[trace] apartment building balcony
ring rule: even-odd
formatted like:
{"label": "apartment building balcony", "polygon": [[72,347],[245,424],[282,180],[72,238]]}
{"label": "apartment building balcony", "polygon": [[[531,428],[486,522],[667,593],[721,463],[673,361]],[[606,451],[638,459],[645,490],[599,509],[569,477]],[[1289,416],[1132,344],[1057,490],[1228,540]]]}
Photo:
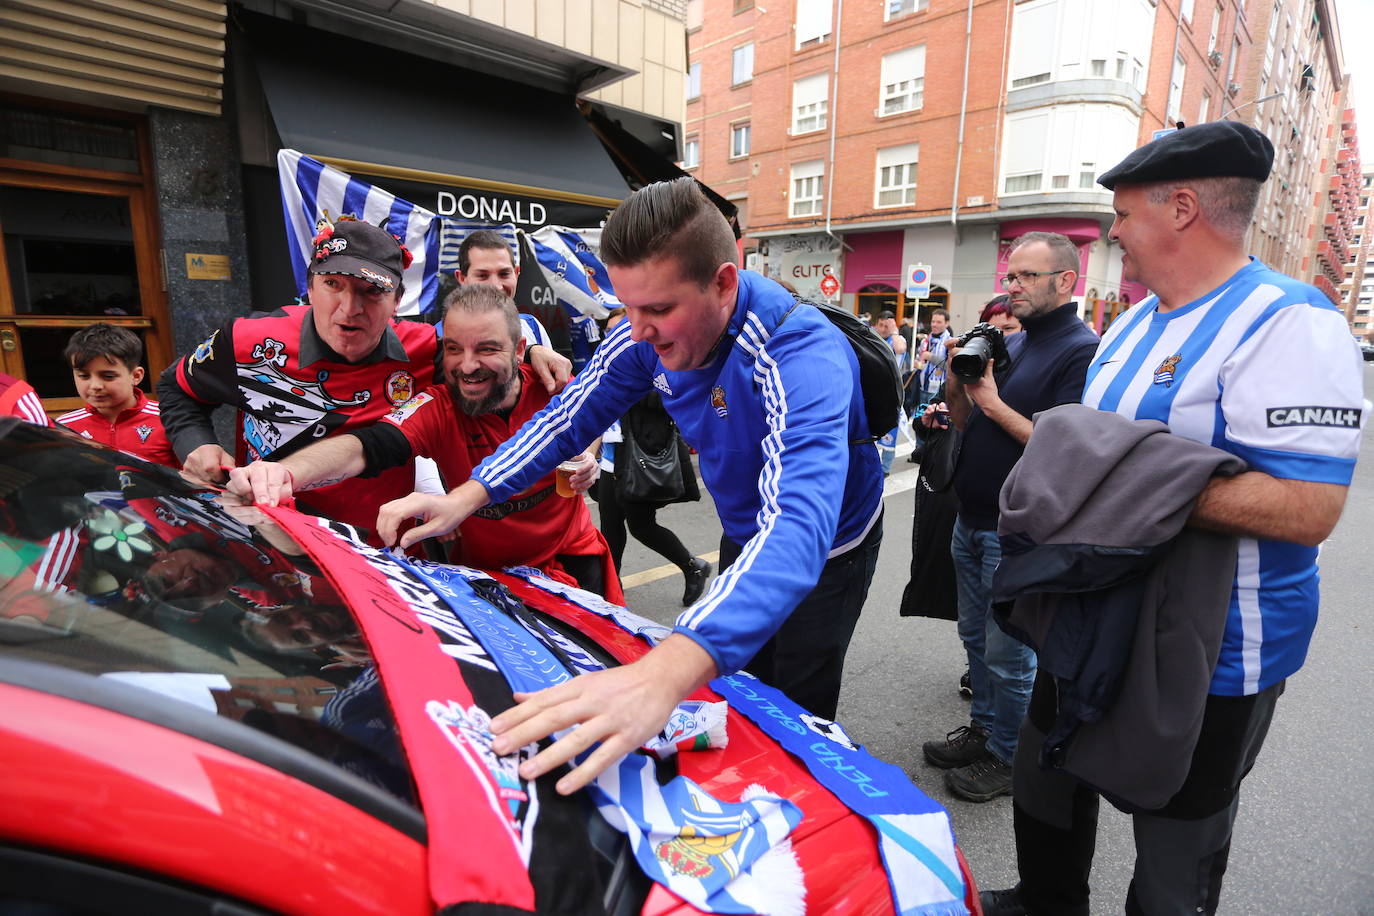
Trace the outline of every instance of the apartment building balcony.
{"label": "apartment building balcony", "polygon": [[1325,295],[1334,303],[1339,303],[1340,297],[1336,289],[1329,279],[1323,274],[1317,274],[1312,281],[1312,285],[1314,286]]}
{"label": "apartment building balcony", "polygon": [[1143,111],[1143,95],[1128,81],[1098,77],[1047,82],[1012,90],[1007,93],[1005,111],[1009,113],[1055,104],[1070,104],[1091,103],[1119,105],[1126,108],[1138,117]]}

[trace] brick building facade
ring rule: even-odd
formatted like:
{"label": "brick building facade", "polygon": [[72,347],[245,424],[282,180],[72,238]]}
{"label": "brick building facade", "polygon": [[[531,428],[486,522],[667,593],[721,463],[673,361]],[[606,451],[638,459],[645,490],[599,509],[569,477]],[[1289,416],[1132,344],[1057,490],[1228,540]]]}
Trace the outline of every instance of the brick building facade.
{"label": "brick building facade", "polygon": [[1004,272],[1006,243],[1031,228],[1063,232],[1079,244],[1082,266],[1079,289],[1085,319],[1099,328],[1147,291],[1122,280],[1119,251],[1106,237],[1112,218],[1111,197],[1094,178],[1164,128],[1223,118],[1253,122],[1274,137],[1279,157],[1253,235],[1256,253],[1279,269],[1311,281],[1320,235],[1321,149],[1342,82],[1338,32],[1329,0],[830,0],[792,0],[783,6],[746,0],[690,0],[688,7],[689,77],[685,167],[741,206],[747,264],[858,311],[903,305],[908,265],[929,264],[934,287],[921,306],[948,304],[959,328],[968,327]]}

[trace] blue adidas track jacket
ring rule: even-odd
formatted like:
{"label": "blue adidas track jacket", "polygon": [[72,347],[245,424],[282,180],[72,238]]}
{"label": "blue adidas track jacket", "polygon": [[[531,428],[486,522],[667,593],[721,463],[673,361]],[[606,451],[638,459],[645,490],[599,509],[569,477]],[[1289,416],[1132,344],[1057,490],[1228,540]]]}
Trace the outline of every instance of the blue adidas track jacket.
{"label": "blue adidas track jacket", "polygon": [[727,537],[744,547],[739,558],[677,622],[676,630],[696,641],[712,656],[721,674],[735,673],[747,662],[815,585],[825,561],[858,545],[881,513],[882,473],[874,444],[850,444],[869,435],[863,408],[856,356],[841,334],[817,309],[799,306],[782,322],[795,301],[781,286],[756,273],[742,270],[735,312],[715,358],[704,368],[678,372],[664,370],[650,344],[631,340],[628,321],[613,330],[587,366],[565,390],[472,473],[497,502],[527,488],[564,459],[579,452],[653,387],[685,437],[698,451],[700,468]]}

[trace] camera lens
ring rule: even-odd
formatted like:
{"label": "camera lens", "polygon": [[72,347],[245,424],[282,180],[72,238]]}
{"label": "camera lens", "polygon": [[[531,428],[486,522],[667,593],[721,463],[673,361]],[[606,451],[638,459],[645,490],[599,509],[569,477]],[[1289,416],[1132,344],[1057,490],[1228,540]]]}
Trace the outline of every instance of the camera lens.
{"label": "camera lens", "polygon": [[975,381],[983,375],[993,347],[986,338],[980,336],[969,340],[950,361],[951,371],[962,380]]}

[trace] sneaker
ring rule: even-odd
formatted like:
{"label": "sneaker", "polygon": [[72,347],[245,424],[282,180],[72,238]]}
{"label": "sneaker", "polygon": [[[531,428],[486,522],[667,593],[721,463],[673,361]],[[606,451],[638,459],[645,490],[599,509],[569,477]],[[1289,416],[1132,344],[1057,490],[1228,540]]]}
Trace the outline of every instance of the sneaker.
{"label": "sneaker", "polygon": [[1012,888],[999,890],[981,891],[979,895],[979,902],[985,916],[1025,916],[1028,912],[1021,900],[1018,886]]}
{"label": "sneaker", "polygon": [[987,755],[985,748],[988,734],[981,726],[971,724],[966,726],[962,726],[949,733],[943,741],[928,741],[923,744],[923,753],[929,764],[942,769],[950,769],[965,766]]}
{"label": "sneaker", "polygon": [[959,680],[958,692],[964,699],[972,699],[971,677],[969,669],[967,667]]}
{"label": "sneaker", "polygon": [[945,777],[946,786],[951,793],[960,798],[973,802],[985,802],[1012,792],[1013,771],[1012,764],[1004,763],[989,753],[985,757],[962,767],[949,770]]}
{"label": "sneaker", "polygon": [[682,601],[684,607],[689,606],[699,599],[703,593],[711,573],[711,563],[694,556],[689,562],[689,566],[684,572],[685,586]]}

